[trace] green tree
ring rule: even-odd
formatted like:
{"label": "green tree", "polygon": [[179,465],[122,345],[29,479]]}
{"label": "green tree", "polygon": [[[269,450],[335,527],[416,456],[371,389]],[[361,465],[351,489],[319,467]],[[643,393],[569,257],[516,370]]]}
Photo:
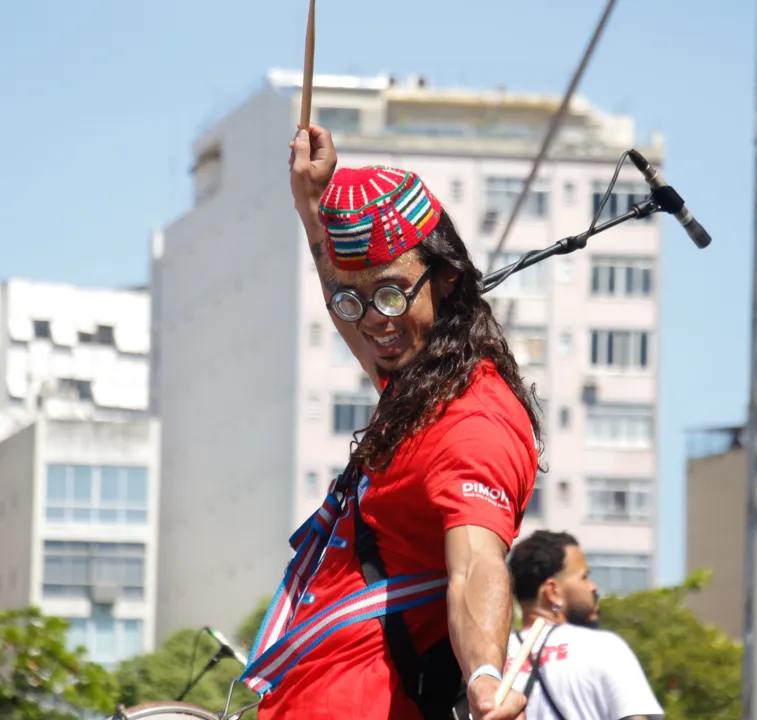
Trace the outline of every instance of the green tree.
{"label": "green tree", "polygon": [[[218,650],[218,644],[205,633],[185,628],[172,634],[157,652],[132,659],[121,664],[116,674],[121,690],[120,702],[127,707],[155,701],[168,701],[176,699],[186,686],[191,678],[195,676]],[[225,658],[205,674],[183,699],[215,712],[224,708],[229,687],[234,679],[240,677],[241,669],[235,659]],[[240,685],[234,690],[233,702],[240,704],[251,702],[255,697]]]}
{"label": "green tree", "polygon": [[665,709],[667,720],[690,718],[736,720],[740,718],[741,668],[741,647],[715,628],[703,625],[686,605],[686,598],[709,582],[710,573],[697,571],[680,586],[640,592],[623,597],[610,597],[602,601],[602,627],[617,633],[627,641],[637,656],[658,699]]}
{"label": "green tree", "polygon": [[115,708],[118,691],[114,677],[98,665],[84,660],[84,648],[70,651],[66,645],[67,622],[58,618],[46,617],[36,608],[0,613],[0,717],[9,720],[74,720],[79,716],[78,710],[90,710],[110,714]]}
{"label": "green tree", "polygon": [[[182,629],[169,636],[157,652],[122,663],[116,674],[121,690],[120,702],[128,708],[146,702],[174,700],[184,690],[190,679],[198,673],[219,649],[217,643],[204,632],[190,629]],[[184,700],[214,712],[224,708],[230,686],[234,680],[239,678],[243,669],[234,659],[224,658],[214,667],[187,693]],[[265,598],[243,622],[235,635],[235,640],[244,653],[251,646],[269,602]],[[254,702],[256,696],[238,682],[232,696],[231,707],[239,707]],[[244,716],[251,719],[255,717],[254,711]]]}

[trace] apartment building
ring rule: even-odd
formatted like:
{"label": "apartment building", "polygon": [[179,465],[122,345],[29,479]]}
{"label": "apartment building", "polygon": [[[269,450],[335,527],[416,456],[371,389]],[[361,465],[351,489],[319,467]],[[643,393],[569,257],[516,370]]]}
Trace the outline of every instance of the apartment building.
{"label": "apartment building", "polygon": [[[335,332],[323,304],[317,275],[292,203],[288,183],[288,145],[298,118],[301,74],[271,70],[260,92],[198,137],[193,148],[194,206],[154,238],[152,271],[155,410],[162,418],[161,584],[158,635],[180,626],[213,623],[232,630],[260,595],[273,591],[289,556],[286,542],[290,531],[318,505],[335,471],[345,465],[352,430],[364,425],[377,399],[372,387]],[[545,420],[548,473],[539,479],[523,533],[545,526],[578,534],[604,592],[626,592],[651,585],[654,575],[657,384],[659,361],[659,223],[654,217],[625,225],[591,240],[588,249],[521,271],[489,295],[525,374],[537,385]],[[503,266],[522,254],[587,229],[623,151],[635,146],[658,166],[662,160],[661,137],[639,142],[632,118],[605,114],[581,99],[574,100],[563,128],[503,252],[491,256],[560,98],[498,90],[435,89],[426,78],[322,76],[314,78],[313,119],[332,130],[343,166],[383,164],[416,170],[445,204],[481,269]],[[622,214],[647,193],[637,170],[624,166],[602,219]]]}
{"label": "apartment building", "polygon": [[86,647],[92,660],[112,668],[121,660],[154,649],[157,555],[159,423],[147,417],[150,300],[146,290],[93,289],[12,279],[0,286],[0,441],[0,609],[37,605],[47,614],[66,618],[71,625],[69,643]]}

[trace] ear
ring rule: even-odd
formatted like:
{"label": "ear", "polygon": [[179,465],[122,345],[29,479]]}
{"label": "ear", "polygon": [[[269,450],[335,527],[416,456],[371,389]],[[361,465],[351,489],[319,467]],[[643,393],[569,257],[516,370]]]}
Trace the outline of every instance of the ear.
{"label": "ear", "polygon": [[545,602],[550,608],[561,607],[564,603],[562,590],[558,582],[553,578],[549,578],[544,583],[542,587],[542,592]]}
{"label": "ear", "polygon": [[459,277],[459,272],[454,268],[452,266],[445,263],[439,269],[435,277],[438,292],[440,297],[447,297],[454,289]]}

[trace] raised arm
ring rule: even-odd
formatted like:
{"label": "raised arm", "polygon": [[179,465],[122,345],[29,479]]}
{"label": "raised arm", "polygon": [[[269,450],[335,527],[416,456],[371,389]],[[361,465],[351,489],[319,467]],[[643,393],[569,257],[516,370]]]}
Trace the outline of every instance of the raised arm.
{"label": "raised arm", "polygon": [[[322,287],[324,302],[328,302],[338,286],[336,272],[328,254],[324,232],[318,217],[318,206],[321,198],[333,176],[337,162],[337,155],[329,130],[311,124],[309,132],[300,128],[292,145],[290,183],[296,209],[305,229],[310,250],[314,260]],[[367,358],[363,349],[363,341],[355,325],[343,321],[329,313],[336,328],[371,380],[377,391],[382,392],[375,364]]]}

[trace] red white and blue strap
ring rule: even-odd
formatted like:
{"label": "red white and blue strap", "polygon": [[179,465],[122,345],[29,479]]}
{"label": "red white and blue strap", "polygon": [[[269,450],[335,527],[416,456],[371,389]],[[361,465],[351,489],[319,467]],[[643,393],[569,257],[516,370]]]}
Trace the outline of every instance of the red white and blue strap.
{"label": "red white and blue strap", "polygon": [[343,494],[339,492],[331,492],[326,498],[323,504],[290,538],[290,545],[295,551],[295,555],[288,565],[283,579],[265,615],[251,651],[248,662],[252,662],[277,642],[288,630],[298,604],[304,593],[309,580],[317,568],[342,508]]}
{"label": "red white and blue strap", "polygon": [[435,574],[400,576],[380,581],[337,602],[292,629],[256,657],[254,648],[247,666],[240,679],[252,691],[260,696],[274,689],[288,671],[307,653],[331,634],[346,626],[428,603],[446,596],[447,577]]}

